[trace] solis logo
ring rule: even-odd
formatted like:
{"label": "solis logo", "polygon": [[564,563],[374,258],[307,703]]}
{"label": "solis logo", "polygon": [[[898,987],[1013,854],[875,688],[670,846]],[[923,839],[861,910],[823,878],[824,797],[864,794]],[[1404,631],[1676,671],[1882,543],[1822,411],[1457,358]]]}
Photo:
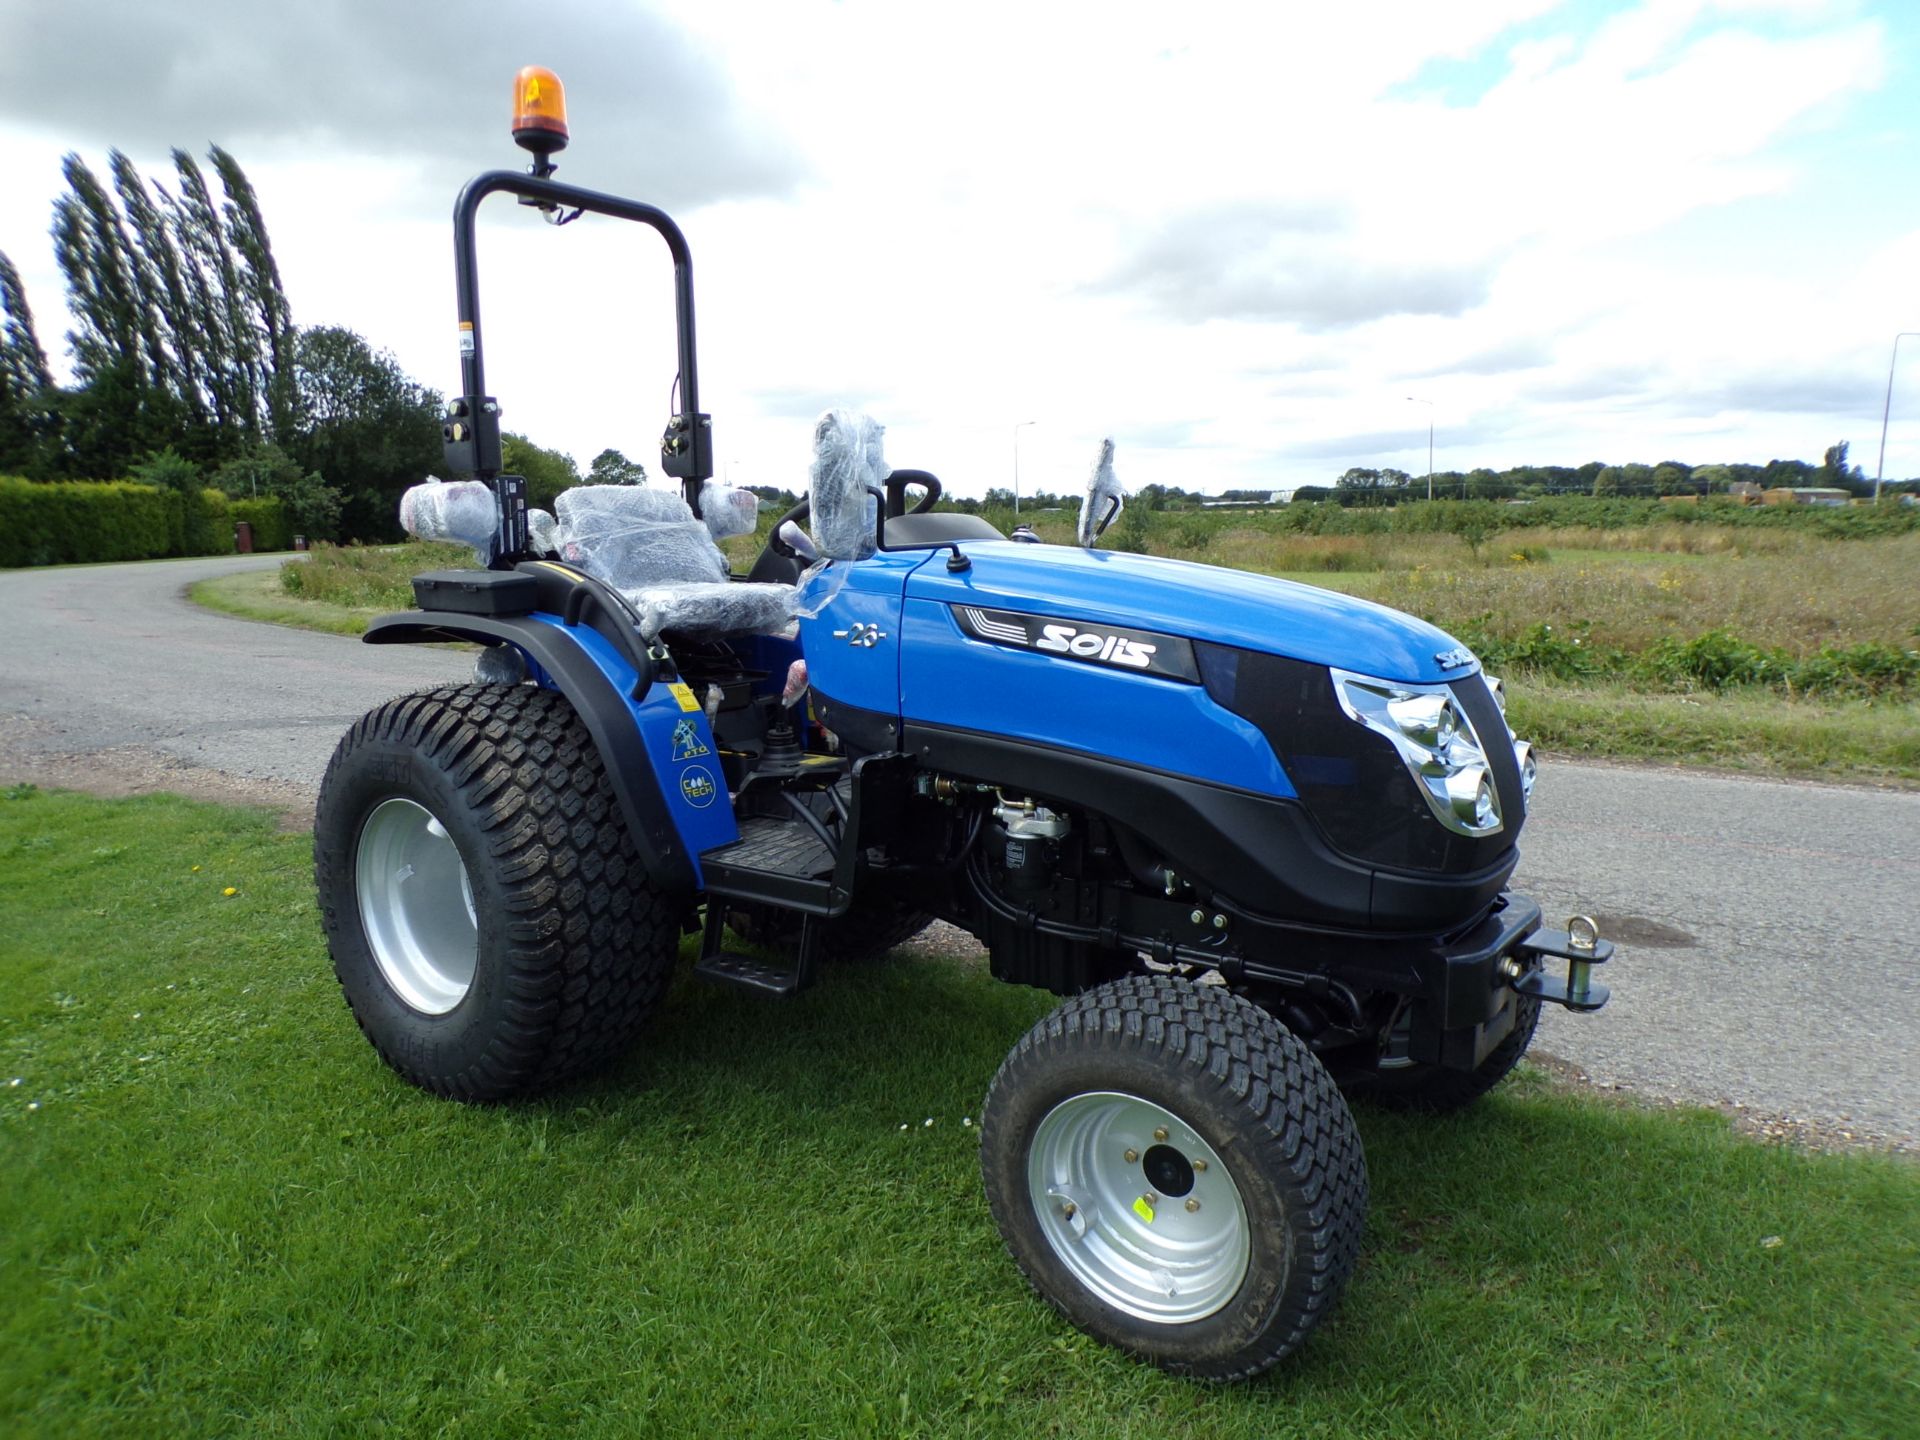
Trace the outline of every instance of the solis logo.
{"label": "solis logo", "polygon": [[1148,668],[1157,649],[1155,645],[1121,636],[1097,631],[1082,631],[1068,625],[1054,623],[1042,625],[1041,636],[1032,642],[1036,649],[1140,668]]}

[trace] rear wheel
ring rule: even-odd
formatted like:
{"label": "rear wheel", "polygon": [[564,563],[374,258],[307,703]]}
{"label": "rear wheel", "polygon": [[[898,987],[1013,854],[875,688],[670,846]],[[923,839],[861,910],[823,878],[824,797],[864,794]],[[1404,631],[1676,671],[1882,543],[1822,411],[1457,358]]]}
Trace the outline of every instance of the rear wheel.
{"label": "rear wheel", "polygon": [[535,1091],[591,1069],[627,1046],[663,992],[678,946],[673,906],[648,883],[591,739],[563,695],[530,686],[472,685],[403,696],[368,713],[341,739],[323,781],[315,826],[316,879],[330,952],[347,1004],[376,1050],[401,1076],[435,1093],[471,1101],[496,1101]]}
{"label": "rear wheel", "polygon": [[1258,1007],[1220,987],[1159,975],[1129,977],[1092,989],[1062,1006],[1028,1033],[1001,1066],[983,1109],[982,1168],[988,1201],[1011,1254],[1040,1294],[1071,1321],[1097,1338],[1172,1370],[1218,1379],[1251,1377],[1299,1347],[1332,1309],[1355,1265],[1368,1202],[1361,1143],[1339,1092],[1311,1052]]}

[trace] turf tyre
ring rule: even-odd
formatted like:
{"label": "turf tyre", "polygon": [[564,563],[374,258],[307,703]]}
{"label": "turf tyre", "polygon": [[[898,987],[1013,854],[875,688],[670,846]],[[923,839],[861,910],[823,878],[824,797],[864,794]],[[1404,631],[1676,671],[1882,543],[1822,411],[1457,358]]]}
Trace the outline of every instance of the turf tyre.
{"label": "turf tyre", "polygon": [[[982,1113],[982,1174],[990,1209],[1015,1262],[1045,1301],[1089,1335],[1171,1371],[1222,1381],[1249,1379],[1296,1350],[1335,1307],[1357,1261],[1369,1198],[1363,1148],[1342,1095],[1312,1052],[1261,1008],[1221,987],[1159,975],[1126,977],[1089,990],[1044,1017],[1011,1051],[992,1083]],[[1143,1318],[1104,1297],[1076,1274],[1048,1234],[1030,1179],[1030,1161],[1050,1113],[1104,1092],[1122,1092],[1176,1115],[1222,1163],[1244,1208],[1245,1274],[1209,1314],[1172,1323]]]}
{"label": "turf tyre", "polygon": [[1534,996],[1517,996],[1515,1022],[1511,1031],[1474,1071],[1460,1071],[1404,1058],[1404,1037],[1389,1036],[1379,1070],[1352,1078],[1346,1087],[1351,1097],[1387,1108],[1416,1113],[1445,1114],[1469,1107],[1501,1082],[1526,1054],[1537,1028],[1541,1002]]}
{"label": "turf tyre", "polygon": [[[315,823],[316,882],[328,945],[346,1003],[376,1052],[400,1075],[427,1091],[465,1101],[495,1102],[533,1093],[594,1069],[627,1048],[659,1002],[677,953],[676,910],[648,881],[595,747],[569,702],[558,693],[531,686],[464,685],[404,695],[367,713],[341,738],[323,779]],[[377,957],[362,921],[357,849],[375,811],[393,800],[410,801],[439,821],[464,866],[477,938],[470,986],[444,1013],[426,1013],[400,993]]]}

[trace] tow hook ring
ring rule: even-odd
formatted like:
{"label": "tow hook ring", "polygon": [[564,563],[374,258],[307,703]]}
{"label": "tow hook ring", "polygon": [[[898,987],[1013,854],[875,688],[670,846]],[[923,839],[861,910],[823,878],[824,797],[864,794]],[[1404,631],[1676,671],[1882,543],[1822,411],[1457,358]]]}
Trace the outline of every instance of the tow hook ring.
{"label": "tow hook ring", "polygon": [[[1601,1009],[1610,997],[1610,988],[1592,978],[1593,968],[1613,958],[1615,946],[1600,937],[1597,921],[1588,915],[1571,916],[1564,930],[1540,930],[1525,938],[1502,963],[1501,972],[1516,991],[1581,1013]],[[1550,975],[1542,966],[1548,958],[1566,960],[1566,976]],[[1543,962],[1539,967],[1527,961]]]}

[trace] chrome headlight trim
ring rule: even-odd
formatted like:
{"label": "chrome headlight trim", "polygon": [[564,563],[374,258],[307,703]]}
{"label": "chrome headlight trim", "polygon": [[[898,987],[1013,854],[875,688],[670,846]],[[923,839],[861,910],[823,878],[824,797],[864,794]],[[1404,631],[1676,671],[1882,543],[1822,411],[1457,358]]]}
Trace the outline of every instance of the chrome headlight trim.
{"label": "chrome headlight trim", "polygon": [[1456,705],[1448,685],[1396,682],[1330,667],[1335,695],[1348,717],[1387,739],[1395,747],[1437,821],[1457,833],[1480,839],[1505,829],[1500,800],[1486,763],[1486,748],[1469,717]]}

